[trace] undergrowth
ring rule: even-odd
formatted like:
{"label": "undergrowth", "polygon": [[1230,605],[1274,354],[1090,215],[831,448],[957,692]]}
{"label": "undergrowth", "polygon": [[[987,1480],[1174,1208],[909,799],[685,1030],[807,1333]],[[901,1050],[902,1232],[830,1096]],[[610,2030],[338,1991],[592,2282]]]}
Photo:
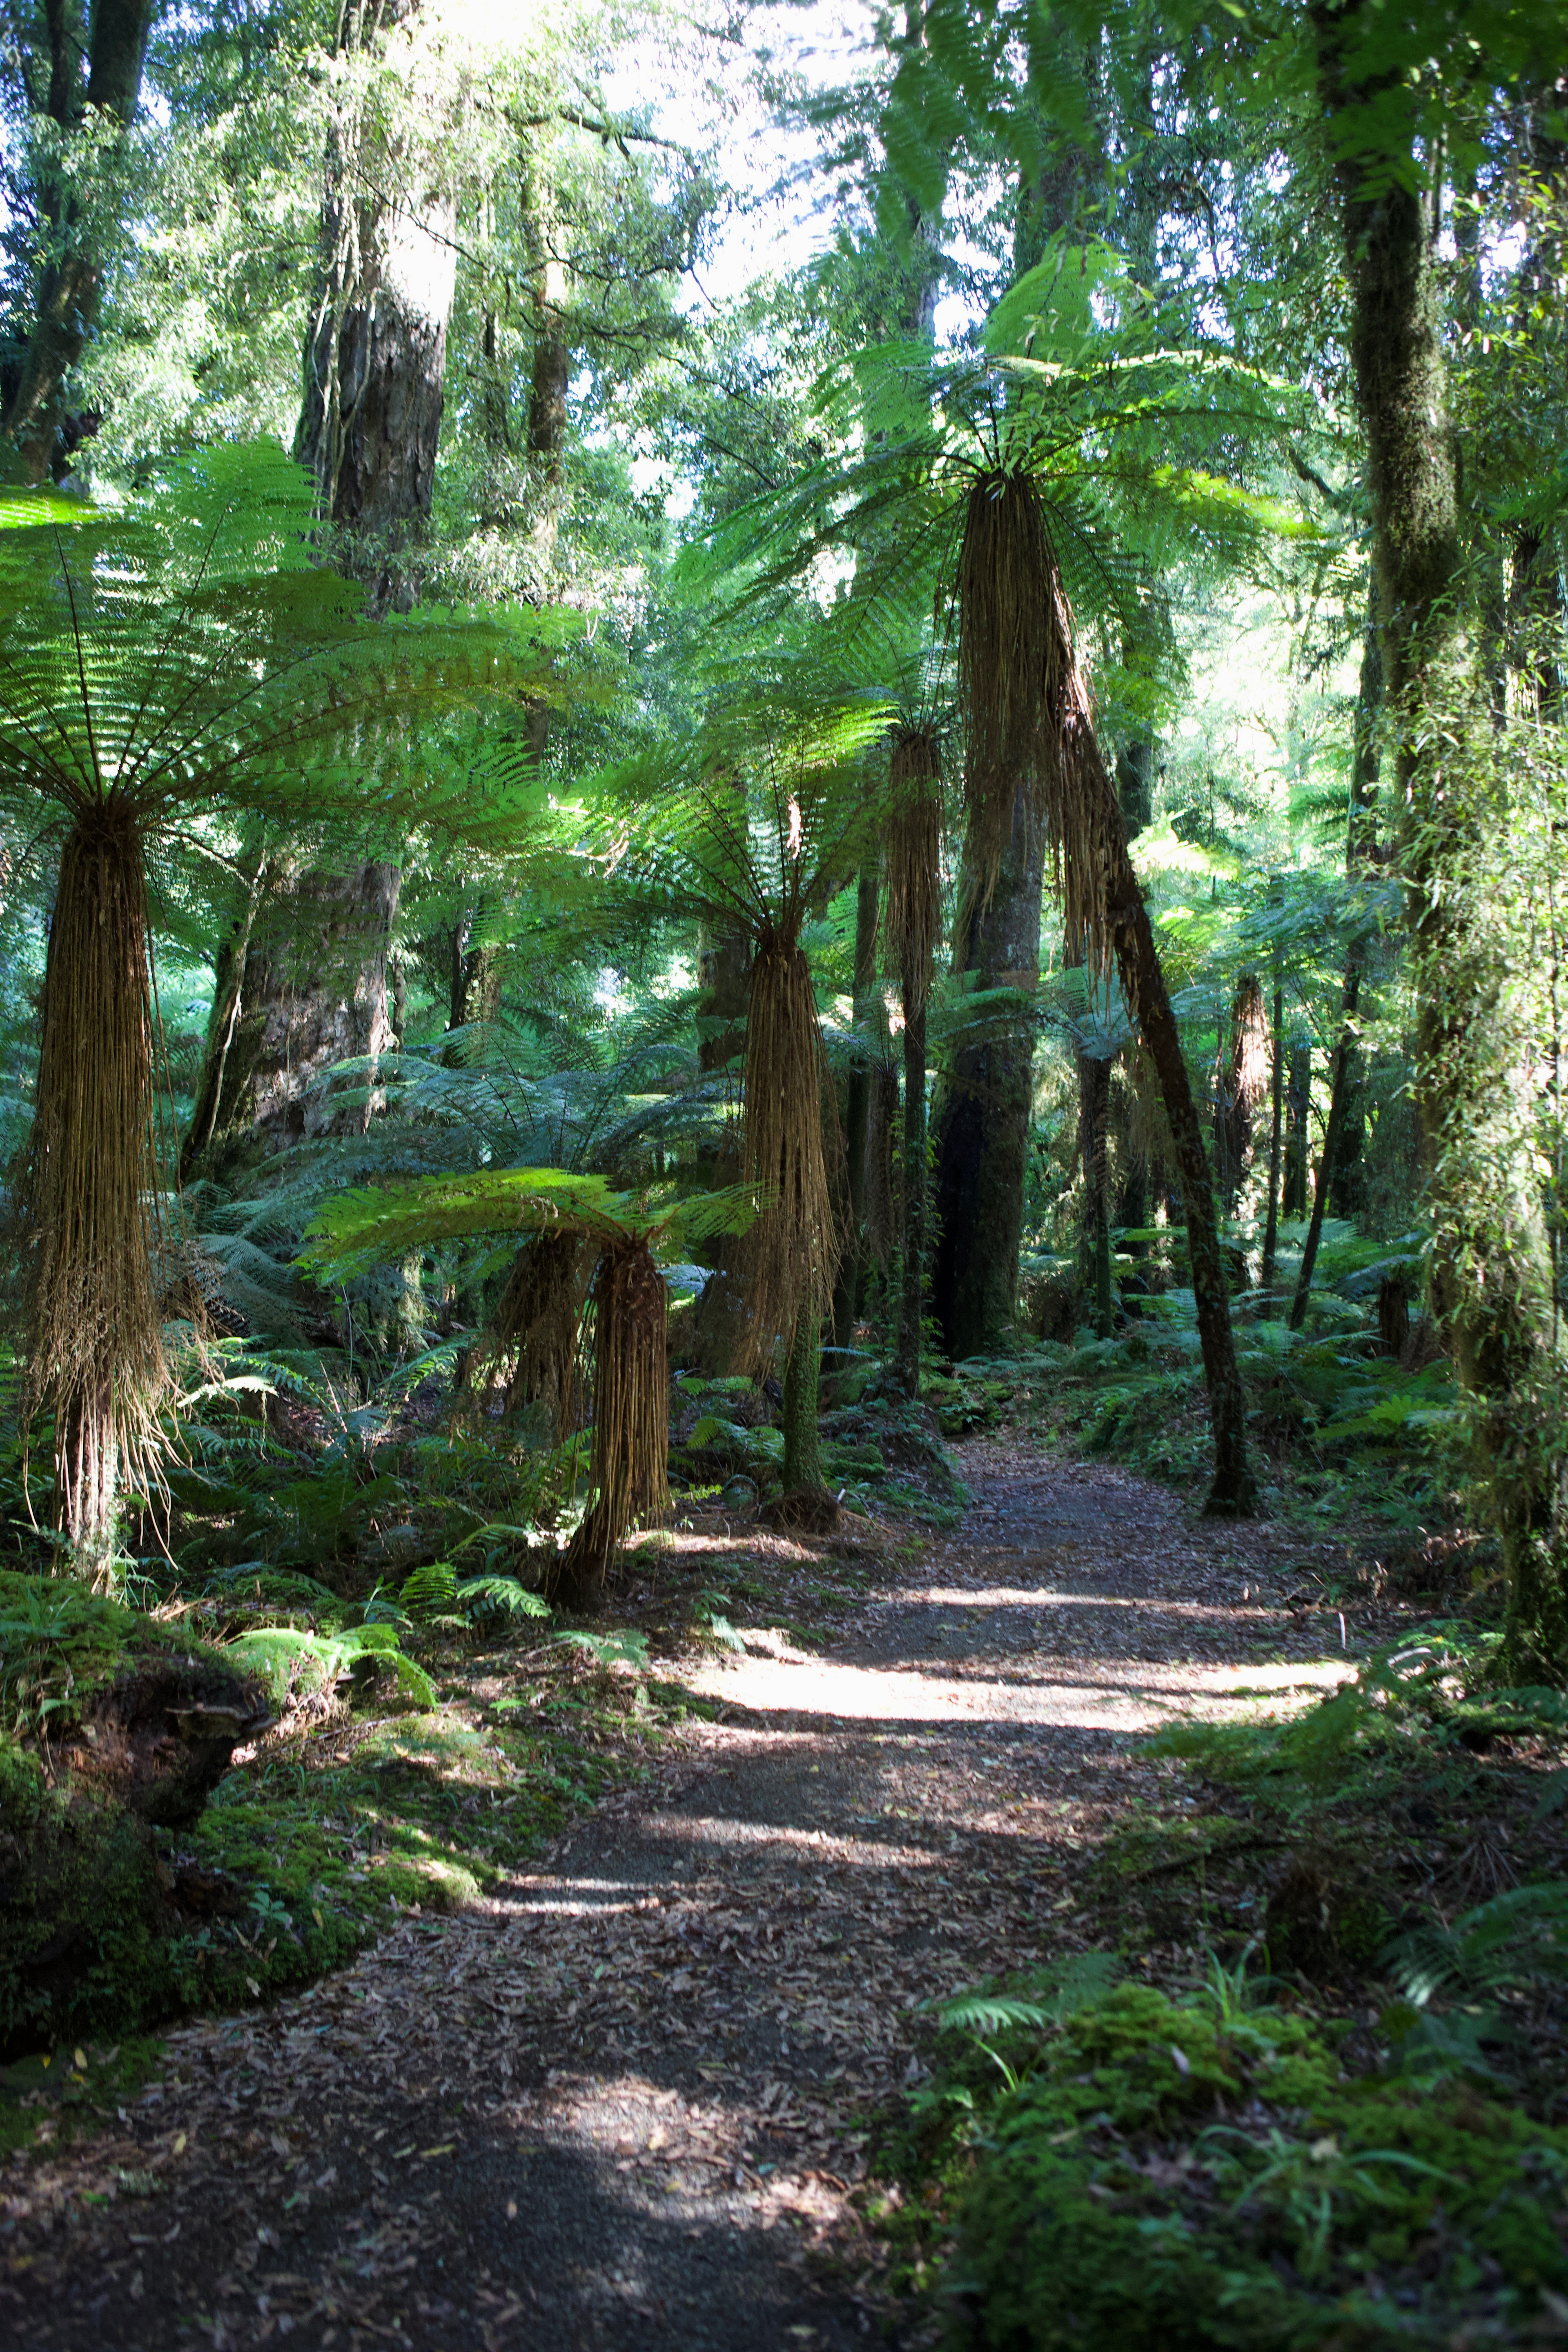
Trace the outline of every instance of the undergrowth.
{"label": "undergrowth", "polygon": [[979,1990],[942,2007],[933,2070],[897,2129],[879,2221],[900,2249],[906,2285],[942,2288],[953,2343],[994,2352],[1191,2352],[1536,2343],[1560,2325],[1568,2294],[1568,2109],[1562,2057],[1568,1935],[1563,1826],[1568,1805],[1568,1703],[1558,1691],[1500,1687],[1489,1641],[1450,1625],[1378,1656],[1306,1713],[1262,1712],[1242,1724],[1173,1723],[1140,1751],[1140,1776],[1160,1792],[1123,1807],[1089,1869],[1076,1928],[1100,1944],[1038,1979]]}

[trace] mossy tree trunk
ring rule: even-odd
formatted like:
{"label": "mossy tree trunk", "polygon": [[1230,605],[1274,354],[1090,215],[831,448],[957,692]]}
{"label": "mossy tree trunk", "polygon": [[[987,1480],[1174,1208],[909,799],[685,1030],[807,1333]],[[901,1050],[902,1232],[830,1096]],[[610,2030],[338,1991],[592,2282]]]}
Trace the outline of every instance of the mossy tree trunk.
{"label": "mossy tree trunk", "polygon": [[1352,307],[1351,356],[1363,422],[1395,803],[1405,813],[1412,961],[1417,1003],[1415,1088],[1431,1171],[1432,1298],[1473,1404],[1476,1450],[1504,1555],[1508,1669],[1519,1680],[1568,1668],[1568,1532],[1561,1523],[1565,1471],[1562,1378],[1553,1333],[1552,1277],[1529,1122],[1516,1111],[1518,1041],[1510,1033],[1510,940],[1498,917],[1497,841],[1506,837],[1506,800],[1483,684],[1464,621],[1456,442],[1448,415],[1436,248],[1440,211],[1415,85],[1356,79],[1353,47],[1362,10],[1316,10],[1321,95],[1334,133]]}
{"label": "mossy tree trunk", "polygon": [[785,1495],[821,1492],[824,1485],[819,1449],[818,1417],[820,1364],[820,1315],[808,1300],[797,1316],[784,1382],[783,1429],[784,1443],[783,1478]]}

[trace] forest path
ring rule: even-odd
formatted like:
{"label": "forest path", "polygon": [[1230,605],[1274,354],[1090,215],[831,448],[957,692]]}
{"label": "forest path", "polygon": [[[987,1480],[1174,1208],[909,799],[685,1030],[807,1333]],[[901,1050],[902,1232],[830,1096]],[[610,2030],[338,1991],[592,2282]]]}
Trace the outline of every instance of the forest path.
{"label": "forest path", "polygon": [[1075,1948],[1076,1874],[1151,1774],[1126,1739],[1182,1708],[1224,1712],[1255,1693],[1332,1686],[1346,1661],[1258,1591],[1294,1546],[1272,1531],[1193,1525],[1173,1496],[1119,1472],[974,1444],[962,1450],[976,1502],[961,1528],[886,1578],[852,1633],[818,1658],[775,1634],[749,1634],[746,1656],[692,1666],[686,1679],[726,1704],[671,1765],[576,1825],[542,1867],[456,1919],[408,1919],[356,1965],[295,2000],[172,2033],[165,2075],[96,2137],[29,2159],[0,2252],[0,2343],[50,2352],[171,2352],[182,2346],[520,2347],[592,2352],[837,2352],[877,2339],[872,2245],[858,2279],[854,2183],[865,2169],[865,2107],[921,2071],[924,2000]]}

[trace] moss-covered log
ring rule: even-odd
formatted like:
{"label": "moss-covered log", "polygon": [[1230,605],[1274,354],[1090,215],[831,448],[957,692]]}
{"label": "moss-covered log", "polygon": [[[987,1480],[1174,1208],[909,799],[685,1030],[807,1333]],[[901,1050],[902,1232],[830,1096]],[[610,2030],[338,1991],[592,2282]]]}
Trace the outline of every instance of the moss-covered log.
{"label": "moss-covered log", "polygon": [[95,2032],[121,2032],[155,2021],[174,2005],[168,1947],[184,1928],[178,1884],[159,1860],[154,1831],[186,1826],[199,1815],[240,1742],[269,1720],[254,1685],[216,1653],[68,1583],[0,1573],[0,1625],[10,1731],[0,1739],[0,2055]]}

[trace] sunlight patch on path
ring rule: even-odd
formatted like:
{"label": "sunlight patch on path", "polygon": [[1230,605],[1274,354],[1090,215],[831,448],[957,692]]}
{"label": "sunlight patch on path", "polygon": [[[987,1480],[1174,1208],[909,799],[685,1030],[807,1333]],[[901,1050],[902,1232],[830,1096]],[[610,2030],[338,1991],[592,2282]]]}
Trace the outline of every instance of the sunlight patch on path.
{"label": "sunlight patch on path", "polygon": [[762,1712],[787,1712],[861,1721],[924,1722],[1007,1718],[1087,1729],[1131,1731],[1155,1727],[1167,1711],[1111,1692],[1091,1693],[1068,1683],[1021,1684],[943,1677],[917,1671],[865,1668],[816,1659],[797,1661],[749,1655],[744,1661],[698,1667],[682,1678],[695,1693]]}
{"label": "sunlight patch on path", "polygon": [[912,1669],[858,1667],[820,1659],[748,1655],[745,1659],[698,1666],[681,1677],[694,1693],[761,1713],[775,1712],[888,1723],[1002,1720],[1112,1732],[1152,1731],[1192,1700],[1314,1695],[1344,1680],[1347,1667],[1338,1661],[1282,1665],[1176,1664],[1161,1668],[1158,1698],[1151,1696],[1149,1662],[1109,1659],[1096,1662],[1103,1685],[1065,1681],[955,1677]]}
{"label": "sunlight patch on path", "polygon": [[[1234,1626],[1238,1620],[1245,1622],[1249,1612],[1243,1606],[1162,1598],[1133,1597],[1094,1591],[1064,1591],[1047,1587],[934,1587],[911,1588],[879,1606],[894,1608],[913,1605],[939,1606],[961,1609],[1013,1608],[1032,1611],[1048,1607],[1079,1610],[1121,1610],[1145,1617],[1156,1615]],[[1260,1607],[1254,1614],[1261,1621],[1266,1613]]]}

